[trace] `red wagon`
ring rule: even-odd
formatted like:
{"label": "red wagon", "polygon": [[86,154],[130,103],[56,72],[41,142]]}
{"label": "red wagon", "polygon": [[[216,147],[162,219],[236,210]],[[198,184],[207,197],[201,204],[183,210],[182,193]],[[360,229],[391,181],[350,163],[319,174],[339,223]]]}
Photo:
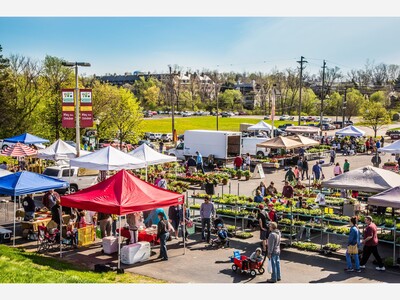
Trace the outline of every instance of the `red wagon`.
{"label": "red wagon", "polygon": [[246,256],[241,254],[240,259],[236,257],[233,258],[233,262],[232,269],[234,272],[239,271],[242,273],[246,273],[251,275],[253,277],[257,275],[257,270],[259,274],[262,274],[266,271],[263,267],[263,262],[253,262]]}

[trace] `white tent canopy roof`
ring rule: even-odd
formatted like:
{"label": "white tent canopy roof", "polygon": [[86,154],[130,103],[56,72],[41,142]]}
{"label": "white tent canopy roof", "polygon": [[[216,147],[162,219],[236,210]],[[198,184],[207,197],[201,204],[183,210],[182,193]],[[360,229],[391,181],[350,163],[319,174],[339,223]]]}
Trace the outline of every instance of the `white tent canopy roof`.
{"label": "white tent canopy roof", "polygon": [[399,185],[400,181],[400,175],[397,174],[391,171],[378,168],[371,166],[365,166],[342,174],[321,183],[323,187],[353,190],[368,192],[381,192],[391,188]]}
{"label": "white tent canopy roof", "polygon": [[335,135],[349,136],[353,136],[357,137],[364,136],[366,132],[354,126],[350,125],[336,132]]}
{"label": "white tent canopy roof", "polygon": [[128,154],[138,159],[145,161],[146,165],[163,164],[161,163],[174,162],[178,160],[175,156],[165,155],[158,152],[154,150],[146,144],[144,142],[142,145],[130,152]]}
{"label": "white tent canopy roof", "polygon": [[[38,150],[38,152],[37,157],[42,159],[53,160],[57,161],[58,160],[66,160],[76,158],[76,148],[68,144],[60,139],[58,139],[58,140],[48,147],[44,149]],[[80,152],[80,156],[82,156],[92,153],[88,151],[81,150]]]}
{"label": "white tent canopy roof", "polygon": [[272,130],[272,126],[261,120],[261,121],[256,124],[251,126],[246,129],[248,130],[259,130],[270,131]]}
{"label": "white tent canopy roof", "polygon": [[0,170],[0,177],[1,177],[12,174],[13,173],[7,170],[1,169]]}
{"label": "white tent canopy roof", "polygon": [[368,204],[378,206],[385,207],[400,208],[400,186],[395,187],[382,192],[378,194],[368,198]]}
{"label": "white tent canopy roof", "polygon": [[92,153],[79,158],[71,159],[70,162],[71,166],[75,166],[95,170],[101,170],[106,171],[111,170],[132,169],[136,169],[145,167],[146,165],[145,161],[134,157],[123,152],[111,146],[108,146]]}
{"label": "white tent canopy roof", "polygon": [[319,134],[320,132],[320,128],[315,126],[288,126],[285,131],[287,132],[296,133],[300,133]]}
{"label": "white tent canopy roof", "polygon": [[378,152],[384,152],[398,154],[400,153],[400,140],[397,141],[384,147],[378,149]]}

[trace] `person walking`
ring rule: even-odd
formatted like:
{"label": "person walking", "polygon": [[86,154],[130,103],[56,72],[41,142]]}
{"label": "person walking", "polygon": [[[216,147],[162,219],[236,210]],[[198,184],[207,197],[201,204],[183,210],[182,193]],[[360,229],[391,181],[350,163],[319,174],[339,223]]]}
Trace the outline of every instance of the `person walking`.
{"label": "person walking", "polygon": [[346,172],[348,172],[350,169],[350,164],[346,158],[343,166],[343,173]]}
{"label": "person walking", "polygon": [[289,167],[289,168],[285,175],[285,180],[291,182],[289,183],[293,183],[295,180],[295,176],[294,172],[293,172],[291,167]]}
{"label": "person walking", "polygon": [[318,182],[320,180],[322,172],[322,170],[321,165],[320,167],[318,160],[313,167],[312,170],[312,172],[314,176],[314,180]]}
{"label": "person walking", "polygon": [[164,215],[161,211],[157,214],[159,221],[157,225],[157,241],[159,238],[160,242],[160,255],[157,257],[164,261],[168,260],[168,257],[166,244],[169,237],[168,220],[164,219]]}
{"label": "person walking", "polygon": [[330,165],[333,165],[335,162],[336,152],[334,148],[333,147],[330,151]]}
{"label": "person walking", "polygon": [[367,262],[371,254],[373,254],[378,264],[378,267],[376,267],[376,270],[385,271],[385,268],[381,258],[378,252],[378,243],[377,228],[373,221],[371,216],[365,216],[365,222],[367,226],[364,231],[364,237],[362,242],[363,246],[363,250],[362,257],[360,263],[360,268],[365,269],[365,265]]}
{"label": "person walking", "polygon": [[267,241],[269,232],[268,223],[270,221],[268,215],[264,209],[264,205],[263,204],[259,204],[258,208],[258,212],[257,219],[259,223],[260,231],[260,239],[262,243],[262,252],[265,256],[267,249]]}
{"label": "person walking", "polygon": [[164,144],[162,140],[159,142],[159,152],[162,153],[163,153]]}
{"label": "person walking", "polygon": [[244,170],[249,170],[250,172],[251,162],[251,157],[249,153],[246,153],[246,157],[244,163]]}
{"label": "person walking", "polygon": [[190,156],[187,162],[188,172],[191,177],[197,170],[196,168],[197,164],[196,161],[192,155],[191,158]]}
{"label": "person walking", "polygon": [[197,150],[196,152],[197,156],[196,161],[196,165],[198,173],[201,169],[201,172],[204,174],[205,173],[203,163],[203,159],[201,153],[200,154]]}
{"label": "person walking", "polygon": [[[210,198],[208,195],[204,198],[204,202],[201,204],[200,208],[200,212],[202,231],[202,240],[204,241],[206,240],[208,244],[209,242],[210,244],[211,224],[211,218],[215,218],[215,209],[214,205],[211,201],[210,203]],[[205,234],[205,230],[207,230],[207,239],[205,235]]]}
{"label": "person walking", "polygon": [[172,225],[175,231],[175,239],[178,239],[179,228],[180,222],[180,214],[179,212],[181,208],[179,206],[181,205],[177,205],[173,206],[170,206],[168,210],[168,215],[169,221]]}
{"label": "person walking", "polygon": [[[347,272],[361,272],[360,265],[358,250],[358,248],[360,244],[360,234],[359,230],[357,226],[357,218],[358,217],[354,216],[350,218],[350,226],[351,224],[347,246],[346,256],[346,260],[347,268],[344,270]],[[355,269],[353,268],[352,261],[352,257],[353,257],[355,265]]]}
{"label": "person walking", "polygon": [[338,175],[342,174],[342,170],[338,162],[337,162],[334,168],[334,172],[333,170],[334,176],[338,176]]}
{"label": "person walking", "polygon": [[103,213],[99,212],[98,215],[98,220],[101,233],[101,238],[107,237],[111,236],[111,232],[112,222],[111,214]]}
{"label": "person walking", "polygon": [[302,175],[302,180],[304,180],[304,175],[306,175],[306,178],[308,181],[309,177],[308,166],[308,162],[307,158],[303,157],[305,158],[302,161],[302,170],[301,177]]}
{"label": "person walking", "polygon": [[295,179],[296,183],[299,181],[300,177],[300,172],[297,165],[296,165],[293,172],[295,176]]}
{"label": "person walking", "polygon": [[276,283],[277,281],[281,281],[280,258],[280,250],[281,234],[279,230],[276,222],[271,222],[269,223],[270,233],[268,239],[268,253],[269,263],[271,263],[272,269],[272,271],[271,278],[267,280],[267,283]]}

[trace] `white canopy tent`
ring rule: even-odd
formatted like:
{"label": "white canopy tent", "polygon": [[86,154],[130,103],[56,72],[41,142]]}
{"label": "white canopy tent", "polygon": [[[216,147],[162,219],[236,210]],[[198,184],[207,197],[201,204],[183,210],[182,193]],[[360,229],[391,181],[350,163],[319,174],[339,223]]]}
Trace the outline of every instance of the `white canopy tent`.
{"label": "white canopy tent", "polygon": [[[38,150],[38,155],[37,153],[36,157],[42,159],[58,161],[59,160],[63,160],[63,161],[71,159],[76,158],[76,148],[68,144],[60,139],[58,139],[58,140],[48,147],[44,149]],[[87,154],[93,153],[92,152],[81,150],[80,152],[80,156],[89,155]]]}
{"label": "white canopy tent", "polygon": [[315,126],[288,126],[285,131],[291,133],[302,134],[300,133],[309,134],[320,134],[320,128]]}
{"label": "white canopy tent", "polygon": [[146,165],[145,161],[134,157],[123,152],[111,146],[109,146],[84,156],[73,159],[70,160],[70,165],[94,170],[108,171],[111,170],[132,169],[136,169],[145,167]]}
{"label": "white canopy tent", "polygon": [[13,173],[7,170],[1,169],[0,170],[0,177],[1,177],[12,174]]}
{"label": "white canopy tent", "polygon": [[146,167],[146,182],[147,180],[147,168],[149,165],[162,164],[162,163],[175,162],[178,160],[175,156],[165,155],[158,152],[154,150],[150,147],[144,143],[142,145],[130,152],[128,154],[138,159],[145,161]]}
{"label": "white canopy tent", "polygon": [[385,152],[389,153],[400,154],[400,140],[397,141],[384,147],[378,149],[378,152]]}
{"label": "white canopy tent", "polygon": [[336,132],[335,135],[348,136],[360,137],[365,135],[365,131],[362,130],[354,126],[350,125]]}
{"label": "white canopy tent", "polygon": [[400,176],[392,171],[382,169],[371,166],[365,166],[342,174],[321,183],[323,187],[341,189],[354,190],[368,192],[374,192],[378,193],[399,185],[400,181]]}
{"label": "white canopy tent", "polygon": [[259,130],[262,131],[266,131],[270,132],[272,130],[272,126],[261,120],[261,121],[256,124],[251,126],[246,129],[250,131],[255,131]]}

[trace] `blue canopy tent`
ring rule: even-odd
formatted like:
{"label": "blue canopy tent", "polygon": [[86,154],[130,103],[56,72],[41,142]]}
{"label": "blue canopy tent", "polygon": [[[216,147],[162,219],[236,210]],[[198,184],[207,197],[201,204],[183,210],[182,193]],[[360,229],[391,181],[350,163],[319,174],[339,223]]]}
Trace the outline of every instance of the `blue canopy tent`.
{"label": "blue canopy tent", "polygon": [[27,171],[23,171],[0,177],[0,194],[14,196],[14,233],[13,244],[15,247],[15,230],[16,196],[24,195],[34,193],[47,191],[53,189],[63,188],[68,187],[69,183],[68,182],[53,178],[48,176]]}
{"label": "blue canopy tent", "polygon": [[34,135],[27,133],[25,133],[23,134],[9,138],[4,139],[4,142],[16,143],[19,142],[25,144],[36,144],[45,143],[49,142],[49,140],[38,137]]}

